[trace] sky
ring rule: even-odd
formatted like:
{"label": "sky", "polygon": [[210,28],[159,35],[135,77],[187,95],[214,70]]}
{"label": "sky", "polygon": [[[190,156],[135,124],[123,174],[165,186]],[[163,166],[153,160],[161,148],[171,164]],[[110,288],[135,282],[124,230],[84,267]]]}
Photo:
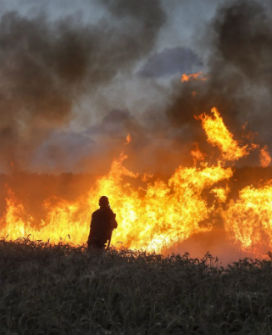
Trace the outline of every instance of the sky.
{"label": "sky", "polygon": [[[187,0],[156,1],[94,0],[0,0],[0,97],[0,111],[2,152],[0,156],[0,169],[6,172],[12,167],[16,169],[50,173],[69,172],[94,172],[98,169],[103,170],[124,148],[130,152],[132,165],[139,169],[165,173],[169,168],[162,168],[160,162],[163,156],[167,158],[171,169],[180,162],[187,163],[188,144],[203,140],[193,122],[193,113],[207,111],[213,103],[222,102],[223,112],[234,101],[226,115],[226,119],[234,118],[234,127],[249,121],[262,135],[261,142],[270,141],[270,131],[266,126],[270,116],[270,80],[265,73],[270,69],[268,60],[270,56],[270,30],[263,17],[269,18],[271,6],[269,1]],[[205,86],[197,88],[201,93],[193,108],[188,93],[196,88],[179,83],[181,74],[199,72],[209,73],[211,78]],[[256,73],[249,70],[257,60],[244,54],[250,43],[263,40],[258,50],[266,49],[258,56],[264,66],[256,65]],[[245,18],[240,25],[234,20],[245,12],[254,24],[250,26]],[[233,26],[233,44],[228,38],[228,23],[233,21]],[[241,53],[237,52],[237,59],[228,53],[241,43]],[[129,150],[124,146],[127,133],[133,136]],[[268,108],[262,123],[259,119],[260,108]],[[240,43],[237,36],[248,36],[248,30],[250,38],[241,38]],[[216,71],[219,67],[223,69],[221,77]],[[224,97],[217,91],[226,91]],[[246,109],[252,105],[252,112]],[[238,81],[238,88],[233,90]]]}

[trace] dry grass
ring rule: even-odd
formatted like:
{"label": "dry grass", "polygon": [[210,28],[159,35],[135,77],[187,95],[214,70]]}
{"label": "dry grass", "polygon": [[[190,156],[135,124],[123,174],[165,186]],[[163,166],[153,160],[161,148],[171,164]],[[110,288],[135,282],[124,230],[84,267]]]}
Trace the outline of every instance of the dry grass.
{"label": "dry grass", "polygon": [[23,241],[15,243],[0,241],[0,328],[3,334],[156,334],[272,334],[272,262],[245,259],[235,263],[224,269],[218,266],[215,259],[208,255],[202,259],[190,259],[188,255],[164,258],[158,255],[148,255],[144,253],[125,251],[117,252],[113,250],[100,255],[86,253],[85,248],[72,248],[65,245],[51,246],[46,244]]}

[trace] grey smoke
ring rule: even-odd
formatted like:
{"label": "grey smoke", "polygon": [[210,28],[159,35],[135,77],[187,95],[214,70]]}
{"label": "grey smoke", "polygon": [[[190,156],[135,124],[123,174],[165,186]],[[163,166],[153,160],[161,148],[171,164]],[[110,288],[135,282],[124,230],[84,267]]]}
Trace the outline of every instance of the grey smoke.
{"label": "grey smoke", "polygon": [[172,75],[180,75],[186,72],[195,72],[199,71],[203,64],[200,58],[191,49],[182,47],[178,47],[174,48],[167,48],[160,52],[156,53],[149,57],[146,63],[142,67],[139,72],[140,75],[144,77],[162,77]]}
{"label": "grey smoke", "polygon": [[56,131],[51,132],[38,148],[33,152],[31,160],[31,167],[35,170],[45,173],[59,173],[64,171],[67,172],[81,172],[82,168],[79,163],[82,159],[84,157],[90,156],[95,154],[97,145],[86,132],[81,133],[69,131]]}
{"label": "grey smoke", "polygon": [[127,70],[152,49],[159,31],[165,20],[165,16],[158,1],[153,1],[151,5],[141,5],[135,0],[128,2],[119,0],[117,1],[103,1],[104,6],[110,20],[103,19],[96,25],[81,22],[77,16],[64,18],[52,22],[44,15],[34,18],[23,17],[14,11],[2,15],[0,22],[0,138],[1,144],[0,163],[7,168],[11,162],[18,168],[26,168],[37,146],[55,129],[67,124],[73,117],[72,110],[73,106],[86,91],[93,92],[113,79],[116,74]]}
{"label": "grey smoke", "polygon": [[[250,130],[259,132],[259,141],[268,142],[272,139],[269,125],[271,121],[272,89],[272,39],[271,12],[258,1],[241,1],[226,2],[224,6],[219,9],[211,25],[207,31],[203,43],[203,47],[210,48],[210,56],[208,64],[207,81],[193,81],[179,85],[175,84],[167,112],[171,126],[181,128],[186,127],[191,129],[190,133],[200,142],[204,139],[197,128],[199,124],[195,122],[193,115],[209,111],[211,107],[217,106],[221,112],[227,124],[233,130],[240,129],[241,125],[247,122]],[[185,135],[182,141],[186,141]]]}

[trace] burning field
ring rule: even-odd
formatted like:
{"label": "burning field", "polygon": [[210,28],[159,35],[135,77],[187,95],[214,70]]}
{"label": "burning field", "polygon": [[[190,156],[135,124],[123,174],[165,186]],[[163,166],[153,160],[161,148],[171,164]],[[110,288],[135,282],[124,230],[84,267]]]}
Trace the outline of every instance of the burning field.
{"label": "burning field", "polygon": [[[196,0],[192,1],[86,0],[1,0],[0,13],[0,324],[0,332],[7,334],[159,334],[272,334],[271,294],[272,266],[272,112],[272,0]],[[91,216],[97,208],[100,196],[107,196],[118,223],[112,234],[111,247],[104,252],[86,249]]]}
{"label": "burning field", "polygon": [[[118,250],[124,249],[139,250],[166,255],[189,252],[194,256],[202,256],[208,251],[226,262],[245,256],[264,258],[272,246],[272,178],[270,150],[271,133],[270,129],[272,97],[271,65],[272,49],[271,7],[268,2],[252,1],[226,1],[216,5],[209,3],[209,10],[202,18],[192,11],[197,26],[190,44],[182,43],[182,31],[173,18],[180,14],[185,20],[183,7],[165,8],[160,0],[140,4],[136,1],[117,0],[89,4],[91,13],[100,13],[98,18],[92,14],[88,18],[80,6],[80,15],[50,12],[51,7],[32,16],[19,11],[3,11],[0,21],[0,133],[1,148],[0,155],[1,184],[0,209],[0,238],[6,241],[25,239],[53,244],[66,243],[75,247],[86,245],[90,224],[91,213],[97,208],[99,196],[107,195],[119,225],[112,237],[112,246]],[[177,39],[175,31],[181,34]]]}
{"label": "burning field", "polygon": [[[201,252],[218,252],[220,257],[226,252],[226,244],[231,254],[226,256],[231,258],[243,255],[250,255],[263,258],[272,246],[272,197],[272,180],[264,176],[271,159],[266,148],[252,143],[242,143],[249,139],[233,135],[226,126],[218,110],[214,108],[210,112],[194,116],[196,120],[202,128],[211,147],[216,147],[212,155],[195,147],[191,151],[193,165],[188,167],[180,165],[168,179],[148,174],[140,174],[125,167],[126,161],[130,159],[125,153],[125,146],[130,146],[131,136],[127,136],[124,145],[124,150],[117,159],[113,161],[107,175],[90,178],[80,182],[80,176],[74,184],[78,183],[76,192],[63,188],[65,192],[78,193],[68,199],[64,196],[50,194],[50,176],[41,183],[47,187],[50,195],[40,197],[38,202],[32,192],[32,182],[22,184],[20,191],[15,189],[6,180],[3,186],[6,192],[2,205],[1,230],[1,239],[14,240],[24,238],[57,244],[61,242],[76,246],[85,244],[88,236],[91,212],[97,208],[98,200],[101,195],[108,195],[113,210],[117,213],[118,229],[113,233],[112,246],[118,249],[126,248],[166,254],[173,252],[180,253],[188,251],[199,256]],[[233,163],[246,156],[250,155],[252,151],[257,151],[260,159],[260,168],[251,169],[252,177],[248,180],[239,180],[238,170],[233,167]],[[17,183],[23,183],[18,176]]]}

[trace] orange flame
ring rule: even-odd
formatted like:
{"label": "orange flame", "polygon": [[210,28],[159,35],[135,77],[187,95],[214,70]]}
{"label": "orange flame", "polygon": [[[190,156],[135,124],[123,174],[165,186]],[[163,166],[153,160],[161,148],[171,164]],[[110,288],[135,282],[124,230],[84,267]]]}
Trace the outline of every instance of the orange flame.
{"label": "orange flame", "polygon": [[114,233],[112,243],[117,247],[123,246],[128,248],[161,251],[175,242],[184,240],[194,233],[211,229],[210,227],[200,227],[199,223],[208,217],[213,208],[209,207],[201,195],[204,189],[211,187],[219,181],[230,178],[233,170],[223,168],[219,166],[207,166],[200,168],[191,168],[179,167],[167,182],[158,179],[153,183],[146,184],[144,194],[142,189],[135,189],[129,181],[124,183],[125,178],[138,179],[138,175],[127,169],[122,165],[127,156],[121,155],[119,159],[113,162],[109,173],[98,180],[96,186],[90,190],[89,195],[86,200],[82,200],[75,203],[71,203],[57,199],[45,202],[44,206],[48,209],[47,216],[42,222],[39,229],[33,227],[33,218],[29,217],[22,206],[11,193],[7,201],[7,211],[4,221],[4,226],[1,231],[2,236],[12,240],[22,237],[30,236],[34,239],[46,241],[50,239],[53,244],[62,241],[77,245],[86,242],[89,230],[89,221],[91,212],[96,209],[100,195],[105,193],[109,197],[112,207],[117,214],[118,228]]}
{"label": "orange flame", "polygon": [[233,139],[233,135],[227,128],[224,123],[224,122],[217,109],[215,107],[211,109],[212,116],[209,116],[204,113],[197,117],[202,121],[202,126],[206,134],[208,142],[215,146],[218,146],[221,151],[223,159],[232,161],[240,158],[249,154],[248,146],[239,146],[238,142]]}
{"label": "orange flame", "polygon": [[195,142],[194,147],[190,152],[193,159],[194,165],[195,165],[200,161],[204,161],[205,159],[205,154],[201,152],[199,148],[198,143],[196,143]]}
{"label": "orange flame", "polygon": [[132,135],[128,134],[127,133],[126,140],[125,144],[127,144],[131,143],[131,136]]}
{"label": "orange flame", "polygon": [[267,146],[264,146],[264,147],[260,149],[260,162],[262,167],[268,167],[270,165],[271,161],[271,157],[268,151],[268,150]]}
{"label": "orange flame", "polygon": [[221,187],[215,188],[212,189],[211,192],[214,193],[214,194],[217,198],[219,202],[224,203],[226,202],[228,194],[229,194],[230,190],[228,186],[224,187],[226,188]]}
{"label": "orange flame", "polygon": [[272,185],[270,181],[270,185],[265,185],[264,187],[256,188],[252,186],[248,186],[242,189],[239,194],[239,199],[234,202],[233,199],[229,204],[228,208],[224,214],[225,224],[225,228],[235,240],[240,242],[244,250],[249,250],[255,254],[261,256],[267,252],[272,246]]}
{"label": "orange flame", "polygon": [[198,80],[196,79],[204,81],[206,80],[206,77],[204,77],[202,72],[199,72],[197,73],[185,74],[187,73],[182,74],[181,78],[181,82],[187,82],[193,80]]}
{"label": "orange flame", "polygon": [[[110,203],[117,216],[118,228],[113,233],[112,244],[117,248],[143,249],[149,251],[163,252],[173,244],[184,241],[194,234],[201,232],[208,232],[214,228],[210,218],[215,214],[221,216],[224,222],[225,230],[235,242],[240,243],[242,250],[253,250],[256,255],[263,255],[268,248],[272,248],[272,181],[259,188],[248,186],[242,189],[237,200],[230,200],[230,187],[228,182],[233,175],[232,168],[223,166],[220,162],[212,164],[207,161],[205,156],[197,146],[191,152],[195,162],[194,167],[179,166],[168,180],[156,179],[151,175],[146,174],[140,175],[126,168],[124,163],[128,156],[121,154],[119,158],[113,161],[109,172],[104,176],[98,179],[90,190],[75,201],[69,201],[55,196],[46,199],[42,205],[46,215],[42,219],[38,219],[29,214],[15,194],[10,189],[6,202],[6,210],[1,219],[1,225],[0,236],[8,240],[13,240],[23,237],[55,243],[64,242],[73,245],[80,245],[85,244],[88,236],[91,213],[97,208],[98,200],[101,195],[108,195]],[[223,160],[236,160],[250,153],[248,147],[239,145],[225,125],[221,116],[217,110],[213,107],[211,117],[203,113],[198,117],[206,134],[208,142],[219,147]],[[267,147],[263,147],[264,151],[268,152]],[[132,139],[128,135],[127,142]],[[200,167],[196,165],[201,160]],[[208,201],[209,196],[213,201]]]}

